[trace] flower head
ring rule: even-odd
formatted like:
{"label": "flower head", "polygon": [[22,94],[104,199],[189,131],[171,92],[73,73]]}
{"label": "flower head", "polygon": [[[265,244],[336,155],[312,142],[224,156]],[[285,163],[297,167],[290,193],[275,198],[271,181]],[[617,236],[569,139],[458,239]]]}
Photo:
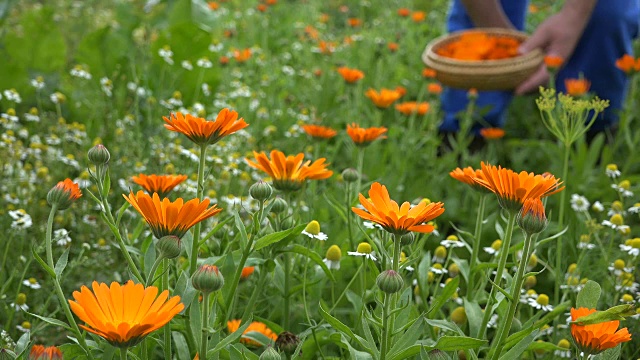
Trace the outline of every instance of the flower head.
{"label": "flower head", "polygon": [[328,164],[325,162],[325,158],[318,159],[312,163],[310,159],[303,163],[304,158],[304,154],[300,153],[294,156],[293,155],[285,156],[283,152],[276,150],[272,150],[270,154],[271,158],[270,160],[264,152],[260,153],[253,151],[255,162],[247,158],[245,160],[249,166],[263,171],[269,175],[273,180],[273,185],[276,189],[284,191],[292,191],[299,190],[306,179],[315,180],[328,178],[334,173],[326,168]]}
{"label": "flower head", "polygon": [[48,192],[47,196],[47,200],[50,205],[56,205],[58,210],[63,210],[69,207],[75,201],[83,195],[80,189],[78,184],[73,182],[71,179],[68,178],[64,180],[59,182]]}
{"label": "flower head", "polygon": [[502,208],[509,211],[519,211],[526,200],[532,198],[542,198],[557,193],[565,188],[560,186],[563,183],[557,179],[552,175],[537,175],[524,171],[517,173],[512,170],[500,167],[493,166],[482,162],[481,165],[484,178],[476,177],[473,180],[480,185],[495,193]]}
{"label": "flower head", "polygon": [[46,347],[42,345],[33,345],[26,360],[63,360],[63,355],[60,349],[55,346]]}
{"label": "flower head", "polygon": [[160,199],[156,192],[151,196],[139,190],[135,195],[132,191],[127,198],[123,193],[123,196],[143,217],[151,229],[154,235],[159,239],[168,235],[173,235],[181,238],[193,226],[201,221],[218,214],[223,209],[217,208],[217,204],[207,209],[210,201],[206,199],[202,201],[195,199],[190,200],[185,203],[182,198],[178,198],[176,201],[172,202],[167,198]]}
{"label": "flower head", "polygon": [[345,67],[338,67],[337,71],[343,78],[347,83],[352,84],[353,84],[364,78],[364,73],[361,71],[357,69]]}
{"label": "flower head", "polygon": [[394,90],[383,88],[379,92],[375,90],[370,88],[365,92],[365,96],[371,99],[375,106],[379,108],[387,108],[394,102],[400,98],[402,94],[396,90]]}
{"label": "flower head", "polygon": [[632,74],[640,71],[640,58],[636,59],[630,54],[624,54],[621,58],[617,59],[615,63],[616,67],[624,72],[628,75]]}
{"label": "flower head", "polygon": [[[615,347],[622,342],[626,342],[631,340],[631,335],[626,328],[618,329],[619,321],[615,320],[595,324],[581,325],[575,323],[571,324],[571,334],[578,348],[586,354],[594,355],[611,348]],[[596,309],[590,309],[583,307],[577,309],[571,308],[571,319],[575,322],[580,318],[596,312]]]}
{"label": "flower head", "polygon": [[218,114],[216,120],[210,121],[203,118],[193,116],[189,114],[184,115],[180,112],[171,114],[170,118],[164,117],[165,126],[168,130],[181,133],[188,137],[191,141],[201,146],[214,144],[224,137],[234,133],[248,126],[243,118],[238,119],[238,112],[224,108]]}
{"label": "flower head", "polygon": [[362,194],[359,194],[360,202],[365,209],[365,211],[354,206],[351,210],[365,220],[371,221],[380,225],[387,231],[394,234],[402,235],[412,231],[427,233],[431,232],[435,228],[431,225],[423,224],[439,216],[444,212],[443,203],[439,202],[426,204],[426,202],[421,202],[417,205],[412,207],[409,202],[405,202],[399,207],[397,202],[390,199],[389,194],[385,186],[375,182],[371,185],[369,192],[370,200],[366,199]]}
{"label": "flower head", "polygon": [[337,135],[337,131],[329,127],[322,126],[318,125],[303,125],[302,128],[308,135],[315,139],[329,139],[334,137]]}
{"label": "flower head", "polygon": [[339,246],[337,245],[334,245],[330,246],[326,253],[325,259],[323,259],[323,261],[327,266],[330,269],[340,270],[340,261],[342,256],[342,252]]}
{"label": "flower head", "polygon": [[[269,328],[263,323],[254,321],[247,327],[243,333],[243,335],[251,332],[255,332],[259,333],[268,338],[274,341],[279,337]],[[229,332],[232,333],[239,329],[242,321],[238,319],[227,321],[227,327]],[[259,347],[261,344],[247,337],[242,336],[240,339],[241,342],[247,345]]]}
{"label": "flower head", "polygon": [[158,296],[158,288],[154,286],[145,287],[141,284],[135,284],[131,279],[124,285],[114,282],[109,286],[104,283],[92,282],[93,293],[87,286],[82,286],[80,292],[74,291],[73,296],[75,301],[69,300],[70,309],[86,324],[79,326],[88,331],[102,337],[114,346],[124,348],[136,345],[147,335],[165,325],[177,314],[184,309],[179,296],[170,297],[167,289]]}
{"label": "flower head", "polygon": [[385,133],[387,132],[387,128],[381,127],[362,128],[357,124],[353,123],[347,126],[347,133],[356,145],[365,146],[378,139],[386,138]]}
{"label": "flower head", "polygon": [[552,71],[556,71],[563,65],[564,61],[563,57],[552,55],[548,55],[544,57],[544,63],[548,70]]}
{"label": "flower head", "polygon": [[484,191],[489,193],[489,190],[474,180],[476,177],[484,180],[484,172],[480,169],[474,169],[471,167],[467,167],[462,169],[458,167],[449,173],[451,177],[470,186],[476,190]]}
{"label": "flower head", "polygon": [[164,197],[178,185],[187,179],[187,175],[158,175],[154,174],[150,175],[141,174],[132,177],[132,181],[144,188],[149,194],[158,193],[159,197]]}
{"label": "flower head", "polygon": [[425,102],[421,102],[409,101],[411,102],[406,102],[395,105],[396,110],[403,114],[407,116],[414,114],[420,115],[424,115],[428,112],[429,108],[429,103]]}
{"label": "flower head", "polygon": [[589,80],[583,79],[565,79],[565,86],[567,94],[577,97],[585,95],[589,90],[591,84]]}
{"label": "flower head", "polygon": [[490,140],[503,138],[505,134],[505,132],[503,129],[499,128],[483,128],[479,131],[481,136],[485,139]]}

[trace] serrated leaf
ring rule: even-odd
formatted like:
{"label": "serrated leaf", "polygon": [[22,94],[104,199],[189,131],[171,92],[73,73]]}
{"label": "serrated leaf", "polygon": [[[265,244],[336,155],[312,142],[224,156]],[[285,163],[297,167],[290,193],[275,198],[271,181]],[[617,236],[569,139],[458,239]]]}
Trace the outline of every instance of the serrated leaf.
{"label": "serrated leaf", "polygon": [[591,280],[588,280],[581,291],[578,293],[576,301],[576,308],[585,307],[591,309],[597,308],[598,301],[600,297],[601,293],[601,288],[599,284]]}
{"label": "serrated leaf", "polygon": [[186,339],[183,334],[177,331],[172,331],[171,336],[173,340],[175,352],[179,360],[191,360],[189,351]]}
{"label": "serrated leaf", "polygon": [[259,250],[265,247],[278,242],[290,236],[297,236],[303,231],[306,226],[305,224],[301,224],[290,229],[269,234],[262,237],[255,242],[254,249]]}
{"label": "serrated leaf", "polygon": [[389,359],[395,359],[397,355],[410,346],[414,345],[417,340],[422,336],[424,322],[423,317],[419,317],[404,334],[400,335],[400,338],[393,346],[389,351]]}

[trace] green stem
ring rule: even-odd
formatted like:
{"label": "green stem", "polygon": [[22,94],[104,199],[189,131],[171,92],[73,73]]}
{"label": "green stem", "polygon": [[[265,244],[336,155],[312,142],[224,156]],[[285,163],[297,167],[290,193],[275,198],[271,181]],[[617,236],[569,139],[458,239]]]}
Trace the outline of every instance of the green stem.
{"label": "green stem", "polygon": [[127,348],[120,348],[120,359],[122,360],[126,360],[127,358]]}
{"label": "green stem", "polygon": [[[393,343],[393,334],[395,327],[395,323],[396,313],[389,314],[389,309],[387,309],[388,325],[387,323],[388,328],[383,325],[383,329],[386,329],[386,336],[385,340],[387,348],[391,347]],[[392,265],[392,270],[399,273],[399,261],[401,250],[401,235],[394,234],[393,242],[394,246],[393,260]],[[387,297],[385,297],[385,307],[390,306],[392,312],[396,309],[398,298],[400,293],[396,293],[388,295],[390,299],[390,304],[387,304]]]}
{"label": "green stem", "polygon": [[[303,276],[302,293],[303,305],[308,325],[312,326],[310,313],[309,312],[307,303],[306,298],[306,286],[307,274],[309,262],[309,258],[307,258],[304,269]],[[310,328],[312,332],[312,336],[320,354],[322,359],[326,359],[322,351],[321,346],[317,339],[315,327]]]}
{"label": "green stem", "polygon": [[[346,185],[347,189],[346,196],[347,204],[346,208],[347,216],[347,225],[349,237],[349,241],[351,249],[355,249],[356,245],[354,240],[352,228],[352,221],[353,211],[351,210],[352,200],[351,194],[352,186],[350,182],[347,182]],[[359,173],[357,177],[360,177]]]}
{"label": "green stem", "polygon": [[474,289],[475,283],[475,270],[476,264],[478,260],[479,251],[481,243],[481,238],[485,208],[486,195],[483,192],[480,196],[474,234],[474,242],[472,248],[472,252],[470,262],[470,271],[469,282],[467,288],[467,294],[470,300],[473,300],[475,293]]}
{"label": "green stem", "polygon": [[254,288],[251,296],[245,308],[245,310],[241,320],[241,324],[244,324],[249,318],[254,308],[255,301],[256,301],[258,296],[261,292],[267,275],[267,272],[265,268],[261,268],[260,273],[257,284]]}
{"label": "green stem", "polygon": [[[562,235],[556,241],[556,251],[555,274],[555,283],[554,300],[557,305],[559,303],[560,291],[560,286],[562,283],[563,272],[561,271],[563,256]],[[566,190],[561,192],[560,197],[559,216],[558,221],[560,231],[564,225],[564,218],[566,197],[567,191]],[[562,177],[562,181],[567,181],[570,155],[570,144],[564,146],[565,147]]]}
{"label": "green stem", "polygon": [[389,346],[389,333],[392,331],[389,327],[389,319],[390,305],[393,296],[385,293],[384,298],[384,304],[382,312],[382,321],[383,321],[381,333],[380,350],[380,360],[385,360],[386,356]]}
{"label": "green stem", "polygon": [[358,277],[359,272],[363,270],[364,266],[364,262],[358,269],[351,279],[349,283],[348,283],[343,291],[338,298],[334,303],[330,310],[329,309],[328,313],[331,314],[341,300],[345,295],[346,293],[350,288],[353,283]]}
{"label": "green stem", "polygon": [[47,260],[48,265],[53,269],[54,268],[54,264],[52,252],[52,235],[53,223],[57,209],[58,208],[57,204],[53,204],[48,218],[45,239],[45,244]]}
{"label": "green stem", "polygon": [[[172,359],[171,342],[171,327],[170,322],[164,326],[163,332],[164,340],[164,355],[165,359]],[[167,259],[162,260],[163,268],[163,272],[161,284],[161,291],[169,290],[169,263]]]}
{"label": "green stem", "polygon": [[247,245],[243,251],[240,261],[237,267],[232,281],[230,290],[227,294],[225,301],[225,306],[227,313],[224,319],[225,321],[229,320],[232,313],[232,309],[234,302],[236,290],[239,283],[242,271],[245,265],[251,250],[252,243],[252,239],[247,239]]}
{"label": "green stem", "polygon": [[515,279],[512,283],[511,294],[511,301],[506,316],[503,320],[497,333],[498,334],[493,343],[493,348],[496,349],[491,359],[498,359],[500,356],[504,347],[503,341],[505,340],[511,328],[511,327],[519,301],[520,292],[523,284],[525,271],[528,263],[527,259],[530,257],[534,247],[533,234],[526,234],[524,245],[522,261],[519,262]]}
{"label": "green stem", "polygon": [[[494,283],[498,286],[500,286],[507,259],[515,223],[517,217],[517,213],[509,210],[508,217],[508,221],[505,233],[505,238],[501,247],[498,265],[494,279]],[[495,286],[492,286],[483,317],[479,332],[478,338],[483,339],[486,333],[488,323],[491,317],[493,308],[495,301],[495,296],[497,291]]]}
{"label": "green stem", "polygon": [[290,329],[290,276],[291,268],[289,255],[286,252],[283,257],[284,265],[284,303],[283,326],[284,330],[289,331]]}
{"label": "green stem", "polygon": [[[202,201],[204,190],[204,173],[207,145],[201,145],[200,150],[200,154],[198,167],[197,186],[197,198]],[[192,275],[197,269],[197,260],[199,247],[200,235],[201,224],[200,222],[193,226],[193,237],[192,251],[190,261],[190,274]]]}
{"label": "green stem", "polygon": [[206,356],[208,348],[208,325],[209,311],[210,293],[203,293],[202,310],[202,322],[201,343],[200,358],[206,359]]}
{"label": "green stem", "polygon": [[357,146],[357,165],[358,179],[356,183],[356,189],[355,187],[356,194],[360,193],[361,181],[363,176],[363,172],[364,160],[365,150],[363,147]]}
{"label": "green stem", "polygon": [[151,271],[150,271],[146,282],[145,285],[147,287],[151,285],[153,281],[158,267],[163,260],[164,259],[160,257],[156,259],[152,266]]}

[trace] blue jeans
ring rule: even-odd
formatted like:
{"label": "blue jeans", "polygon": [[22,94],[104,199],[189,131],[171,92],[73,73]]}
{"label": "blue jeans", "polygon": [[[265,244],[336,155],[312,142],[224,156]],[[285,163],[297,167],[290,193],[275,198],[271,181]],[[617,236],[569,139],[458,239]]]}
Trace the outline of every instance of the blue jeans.
{"label": "blue jeans", "polygon": [[[610,100],[610,107],[595,121],[592,131],[601,131],[618,122],[618,113],[623,106],[628,84],[626,75],[615,66],[615,61],[623,55],[632,53],[632,41],[638,34],[640,23],[640,0],[599,0],[596,5],[591,18],[571,57],[557,74],[556,86],[559,91],[565,92],[564,80],[568,78],[578,78],[581,74],[591,82],[591,90],[601,98]],[[513,96],[511,92],[501,91],[484,91],[478,93],[477,108],[487,108],[488,112],[483,115],[484,120],[494,127],[503,127],[505,122],[505,111]],[[458,113],[467,107],[467,90],[445,88],[441,96],[442,106],[445,116],[440,128],[440,132],[453,132],[458,130]],[[505,13],[517,29],[523,30],[529,0],[500,0]],[[454,0],[450,8],[447,26],[449,32],[472,28],[473,24],[460,0]]]}

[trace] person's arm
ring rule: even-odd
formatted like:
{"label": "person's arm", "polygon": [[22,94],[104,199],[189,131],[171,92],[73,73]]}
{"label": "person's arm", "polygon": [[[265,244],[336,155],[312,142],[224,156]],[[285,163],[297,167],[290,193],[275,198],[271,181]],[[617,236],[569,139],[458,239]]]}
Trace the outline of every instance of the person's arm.
{"label": "person's arm", "polygon": [[515,28],[506,15],[501,5],[498,0],[461,0],[469,16],[476,27],[488,27],[511,28]]}
{"label": "person's arm", "polygon": [[[564,5],[561,11],[545,20],[536,30],[530,38],[521,45],[519,49],[521,53],[526,53],[538,48],[542,50],[546,55],[551,55],[560,57],[566,61],[570,58],[577,44],[581,37],[594,9],[597,0],[566,0]],[[543,64],[541,68],[528,79],[518,86],[515,92],[517,95],[537,90],[539,86],[544,84],[549,80],[549,75]]]}

